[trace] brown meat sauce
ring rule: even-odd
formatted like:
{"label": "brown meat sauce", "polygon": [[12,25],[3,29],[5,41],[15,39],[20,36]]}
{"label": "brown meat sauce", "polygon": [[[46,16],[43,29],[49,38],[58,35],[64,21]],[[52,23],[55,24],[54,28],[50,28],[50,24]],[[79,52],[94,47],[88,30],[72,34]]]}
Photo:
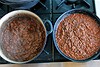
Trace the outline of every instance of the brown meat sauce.
{"label": "brown meat sauce", "polygon": [[39,22],[36,18],[23,14],[21,15],[19,15],[14,18],[10,21],[9,22],[9,23],[5,25],[5,27],[2,31],[2,48],[5,55],[10,59],[16,61],[21,61],[19,62],[23,61],[27,61],[35,57],[42,49],[43,48],[46,36],[46,32],[44,27],[42,23]]}
{"label": "brown meat sauce", "polygon": [[78,60],[84,60],[91,57],[92,56],[100,49],[100,27],[98,23],[97,22],[96,20],[91,17],[87,15],[83,14],[75,13],[77,14],[72,14],[65,18],[63,18],[65,19],[61,21],[57,29],[56,35],[56,39],[59,47],[62,52],[67,56],[73,59]]}

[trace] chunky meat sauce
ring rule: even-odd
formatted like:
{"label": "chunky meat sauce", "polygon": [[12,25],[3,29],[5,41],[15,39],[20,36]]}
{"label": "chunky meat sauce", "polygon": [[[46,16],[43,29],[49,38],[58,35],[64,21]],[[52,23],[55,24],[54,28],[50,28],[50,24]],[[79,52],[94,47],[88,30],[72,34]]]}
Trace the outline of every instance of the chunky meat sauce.
{"label": "chunky meat sauce", "polygon": [[14,61],[18,61],[22,62],[23,61],[27,61],[33,58],[42,50],[45,40],[46,34],[45,34],[46,32],[44,27],[43,24],[38,21],[36,17],[35,19],[34,17],[23,14],[21,15],[19,15],[13,18],[6,24],[5,25],[3,29],[2,27],[2,35],[1,33],[2,39],[2,49],[4,54],[10,59]]}
{"label": "chunky meat sauce", "polygon": [[96,20],[89,16],[84,14],[74,13],[76,14],[71,14],[63,19],[60,23],[57,29],[56,34],[56,40],[58,44],[58,46],[63,53],[67,56],[73,59],[78,60],[84,60],[88,58],[89,58],[95,54],[97,53],[100,48],[100,26],[97,22]]}

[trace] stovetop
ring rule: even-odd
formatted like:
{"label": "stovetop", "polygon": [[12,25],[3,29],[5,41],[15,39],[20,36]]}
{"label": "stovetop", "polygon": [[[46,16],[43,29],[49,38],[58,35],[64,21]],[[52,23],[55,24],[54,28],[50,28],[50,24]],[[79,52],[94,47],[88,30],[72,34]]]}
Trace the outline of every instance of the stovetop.
{"label": "stovetop", "polygon": [[[70,4],[65,2],[61,3],[61,2],[65,0],[40,0],[40,2],[38,4],[33,7],[29,9],[25,9],[31,11],[35,13],[44,21],[47,19],[51,21],[54,27],[54,24],[59,16],[63,13],[69,10],[76,8],[83,9],[91,11],[91,12],[96,14],[94,1],[96,0],[85,0],[89,5],[89,7],[88,7],[83,4],[84,5],[76,4]],[[71,61],[67,59],[62,56],[56,49],[53,42],[52,35],[51,33],[47,38],[46,46],[45,46],[44,50],[37,58],[30,62],[28,63],[34,63],[49,62],[58,62]],[[1,17],[8,13],[9,12],[14,11],[12,10],[17,10],[15,9],[14,9],[7,5],[0,4],[0,17]],[[0,57],[0,64],[5,64],[10,63],[6,61]],[[99,57],[95,59],[100,59]]]}

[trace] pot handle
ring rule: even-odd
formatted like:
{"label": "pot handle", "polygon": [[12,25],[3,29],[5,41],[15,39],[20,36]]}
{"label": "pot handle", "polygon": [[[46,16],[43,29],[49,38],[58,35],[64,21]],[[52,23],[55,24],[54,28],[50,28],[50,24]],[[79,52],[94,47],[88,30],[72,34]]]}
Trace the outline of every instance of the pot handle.
{"label": "pot handle", "polygon": [[[51,32],[52,34],[53,28],[52,24],[50,20],[46,19],[44,22],[45,27],[46,27],[47,33],[47,37]],[[49,30],[47,30],[49,28],[51,29]],[[47,27],[48,27],[48,28],[47,28]]]}

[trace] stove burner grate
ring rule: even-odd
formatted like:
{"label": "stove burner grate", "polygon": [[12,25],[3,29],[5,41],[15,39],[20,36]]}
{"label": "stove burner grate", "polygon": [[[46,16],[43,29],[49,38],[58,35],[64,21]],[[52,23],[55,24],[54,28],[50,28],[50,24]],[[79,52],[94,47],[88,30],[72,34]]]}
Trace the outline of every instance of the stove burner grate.
{"label": "stove burner grate", "polygon": [[71,6],[73,10],[74,9],[75,9],[77,5],[81,5],[87,7],[85,8],[90,8],[91,7],[89,3],[85,0],[62,0],[61,3],[60,2],[56,8],[57,9],[61,7],[63,3],[64,4],[65,3],[67,5]]}

